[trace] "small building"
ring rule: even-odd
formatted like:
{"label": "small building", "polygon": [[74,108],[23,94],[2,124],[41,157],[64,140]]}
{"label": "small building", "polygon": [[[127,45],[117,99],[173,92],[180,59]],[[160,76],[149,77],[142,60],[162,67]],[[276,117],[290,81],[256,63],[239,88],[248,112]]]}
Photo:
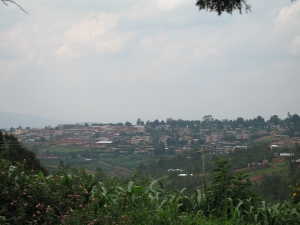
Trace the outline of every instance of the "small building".
{"label": "small building", "polygon": [[219,142],[223,140],[223,136],[221,135],[207,135],[206,137],[205,135],[206,142]]}
{"label": "small building", "polygon": [[178,176],[182,177],[193,176],[193,174],[179,174]]}
{"label": "small building", "polygon": [[153,138],[150,136],[134,136],[133,138],[132,136],[130,143],[133,144],[144,144],[149,143],[153,141]]}
{"label": "small building", "polygon": [[274,144],[270,145],[270,147],[273,151],[274,148],[279,148],[279,146]]}
{"label": "small building", "polygon": [[246,140],[249,140],[250,139],[250,135],[246,133],[241,133],[243,134],[236,134],[236,139],[239,140],[244,140],[242,139]]}
{"label": "small building", "polygon": [[58,146],[67,146],[76,145],[80,145],[84,143],[84,141],[83,140],[73,139],[69,139],[67,140],[58,140],[55,144]]}
{"label": "small building", "polygon": [[28,133],[28,130],[26,129],[15,129],[14,132],[15,135],[18,135]]}
{"label": "small building", "polygon": [[187,176],[187,174],[180,174],[177,176],[183,177]]}
{"label": "small building", "polygon": [[290,157],[294,156],[294,153],[280,153],[280,157]]}
{"label": "small building", "polygon": [[98,145],[96,146],[106,146],[110,144],[112,144],[113,141],[99,141],[95,143]]}

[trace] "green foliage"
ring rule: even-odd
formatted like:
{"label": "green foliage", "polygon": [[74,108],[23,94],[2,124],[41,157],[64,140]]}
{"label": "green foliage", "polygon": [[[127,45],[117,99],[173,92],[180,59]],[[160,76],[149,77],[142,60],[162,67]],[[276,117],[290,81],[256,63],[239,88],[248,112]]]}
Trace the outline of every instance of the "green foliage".
{"label": "green foliage", "polygon": [[97,131],[94,135],[94,138],[99,138],[100,137],[100,133],[98,132]]}
{"label": "green foliage", "polygon": [[25,170],[25,165],[18,163],[14,166],[5,160],[1,160],[0,167],[1,172],[0,179],[1,180],[0,185],[1,192],[0,199],[0,214],[2,218],[5,217],[6,224],[25,224],[36,223],[41,224],[46,222],[56,224],[60,222],[62,216],[70,210],[70,207],[77,207],[85,202],[86,190],[82,188],[79,184],[84,183],[83,177],[69,174],[59,175],[52,175],[45,177],[42,172],[37,172],[33,170],[29,171]]}
{"label": "green foliage", "polygon": [[291,194],[292,202],[296,204],[299,204],[300,202],[300,186],[298,182],[297,184],[293,186],[294,185],[289,185],[290,190]]}
{"label": "green foliage", "polygon": [[234,216],[229,213],[229,207],[228,203],[230,203],[231,207],[237,207],[241,201],[251,198],[259,200],[257,196],[248,189],[249,183],[245,181],[248,176],[241,172],[237,172],[236,174],[232,174],[231,170],[231,166],[228,159],[224,158],[220,158],[219,160],[215,162],[216,168],[212,170],[215,174],[211,184],[206,194],[207,198],[207,203],[209,207],[214,209],[213,214],[219,216],[225,217],[227,219],[229,215]]}
{"label": "green foliage", "polygon": [[253,146],[246,149],[234,149],[236,150],[228,155],[228,156],[231,160],[231,161],[235,168],[245,167],[248,165],[246,164],[255,163],[261,163],[266,159],[270,161],[272,160],[274,156],[274,152],[272,152],[269,146],[265,144],[258,144]]}
{"label": "green foliage", "polygon": [[14,163],[19,162],[19,163],[24,162],[25,169],[30,170],[37,170],[42,172],[47,175],[49,173],[48,172],[45,167],[41,165],[40,161],[36,157],[35,153],[26,149],[27,148],[23,147],[16,137],[12,135],[4,134],[4,136],[0,130],[0,158],[2,158],[10,161]]}
{"label": "green foliage", "polygon": [[260,196],[264,197],[262,198],[268,202],[281,202],[290,198],[290,194],[288,189],[289,183],[289,179],[286,177],[281,176],[277,174],[274,174],[270,175],[263,175],[261,181],[260,186],[259,184],[256,188],[252,189],[261,195]]}
{"label": "green foliage", "polygon": [[215,11],[220,15],[223,13],[221,12],[226,12],[231,14],[234,10],[238,10],[241,14],[244,7],[246,12],[251,11],[251,5],[247,4],[247,1],[245,0],[220,0],[222,1],[214,0],[198,0],[196,4],[199,8],[199,10],[205,9],[208,11]]}
{"label": "green foliage", "polygon": [[249,185],[246,181],[247,176],[242,173],[233,174],[229,160],[222,158],[215,162],[214,177],[209,187],[203,184],[204,191],[196,190],[193,195],[186,195],[187,189],[175,190],[167,190],[161,181],[149,179],[130,181],[125,185],[111,181],[103,176],[100,168],[95,175],[86,173],[84,168],[67,167],[62,160],[53,175],[45,176],[40,172],[25,170],[25,163],[17,163],[13,166],[9,161],[0,159],[0,224],[64,224],[68,225],[95,224],[123,224],[132,224],[175,225],[180,224],[184,225],[221,224],[272,224],[276,225],[287,224],[298,224],[300,217],[299,190],[298,186],[290,187],[292,195],[292,202],[284,202],[271,206],[262,201],[248,190]]}
{"label": "green foliage", "polygon": [[[226,12],[230,14],[232,14],[232,12],[236,10],[242,13],[242,10],[245,9],[246,13],[249,11],[251,11],[251,5],[247,4],[247,1],[245,0],[197,0],[196,6],[200,7],[199,8],[199,10],[205,9],[208,11],[215,11],[220,15],[224,12]],[[296,0],[292,0],[290,1],[294,1]]]}
{"label": "green foliage", "polygon": [[132,123],[131,123],[127,121],[125,122],[125,126],[129,126],[128,127],[132,126]]}

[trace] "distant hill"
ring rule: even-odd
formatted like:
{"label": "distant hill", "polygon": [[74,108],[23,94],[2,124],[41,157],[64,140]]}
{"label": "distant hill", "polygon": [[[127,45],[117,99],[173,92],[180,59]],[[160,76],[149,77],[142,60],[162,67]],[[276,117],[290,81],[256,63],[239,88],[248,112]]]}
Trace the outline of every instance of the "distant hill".
{"label": "distant hill", "polygon": [[41,117],[37,116],[27,115],[15,113],[0,112],[0,129],[13,127],[15,128],[21,125],[24,129],[26,127],[37,128],[41,128],[49,125],[53,127],[59,125],[57,124],[71,123],[75,123],[73,122],[67,121]]}

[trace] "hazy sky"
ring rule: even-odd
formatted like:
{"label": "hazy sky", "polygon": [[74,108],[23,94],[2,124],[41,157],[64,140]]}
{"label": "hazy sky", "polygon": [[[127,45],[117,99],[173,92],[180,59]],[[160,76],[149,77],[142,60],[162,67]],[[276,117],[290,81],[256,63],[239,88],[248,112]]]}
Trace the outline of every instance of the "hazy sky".
{"label": "hazy sky", "polygon": [[282,118],[286,118],[287,112],[300,114],[300,1],[292,3],[288,0],[248,0],[252,7],[252,13],[219,16],[215,13],[197,10],[195,0],[33,0],[15,0],[30,14],[27,15],[14,5],[6,6],[0,3],[0,111],[42,116],[56,119],[76,121],[121,122],[129,121],[136,122],[137,118],[148,120],[172,118],[177,119],[201,119],[205,115],[210,114],[219,119],[235,119],[239,116],[249,119],[260,115],[268,119],[275,114]]}

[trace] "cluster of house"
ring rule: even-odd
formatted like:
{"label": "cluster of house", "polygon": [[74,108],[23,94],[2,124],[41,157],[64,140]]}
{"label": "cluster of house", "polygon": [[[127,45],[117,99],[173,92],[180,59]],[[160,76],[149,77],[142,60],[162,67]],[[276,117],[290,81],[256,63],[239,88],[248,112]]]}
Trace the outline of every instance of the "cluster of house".
{"label": "cluster of house", "polygon": [[139,130],[135,127],[117,126],[110,126],[108,125],[104,126],[100,125],[84,126],[76,124],[62,124],[64,125],[59,125],[55,128],[28,129],[15,129],[14,135],[18,137],[19,141],[26,143],[32,143],[37,142],[43,145],[48,146],[72,146],[93,147],[107,145],[113,142],[109,140],[111,140],[118,136],[121,132],[131,132]]}
{"label": "cluster of house", "polygon": [[[154,128],[156,131],[156,137],[147,132],[148,125],[125,126],[119,125],[86,124],[82,125],[76,124],[63,124],[53,128],[48,127],[41,129],[15,129],[14,133],[22,143],[38,143],[42,145],[54,147],[59,146],[79,146],[87,148],[105,148],[108,150],[121,150],[128,149],[128,145],[133,147],[135,153],[153,153],[156,145],[163,142],[165,150],[173,150],[179,153],[196,149],[204,148],[209,149],[212,154],[223,154],[232,151],[236,148],[246,148],[251,144],[250,140],[253,135],[257,137],[273,139],[271,147],[282,145],[300,143],[300,139],[291,139],[285,134],[286,130],[278,125],[271,126],[269,130],[263,129],[253,133],[248,129],[238,128],[234,130],[230,129],[220,131],[200,128],[195,132],[187,127],[181,128],[172,128],[168,125],[160,125]],[[182,141],[184,141],[184,146],[173,146],[169,144],[168,139]],[[224,137],[232,136],[234,140],[229,140]],[[157,139],[157,133],[161,134]],[[168,131],[166,136],[166,131]]]}

